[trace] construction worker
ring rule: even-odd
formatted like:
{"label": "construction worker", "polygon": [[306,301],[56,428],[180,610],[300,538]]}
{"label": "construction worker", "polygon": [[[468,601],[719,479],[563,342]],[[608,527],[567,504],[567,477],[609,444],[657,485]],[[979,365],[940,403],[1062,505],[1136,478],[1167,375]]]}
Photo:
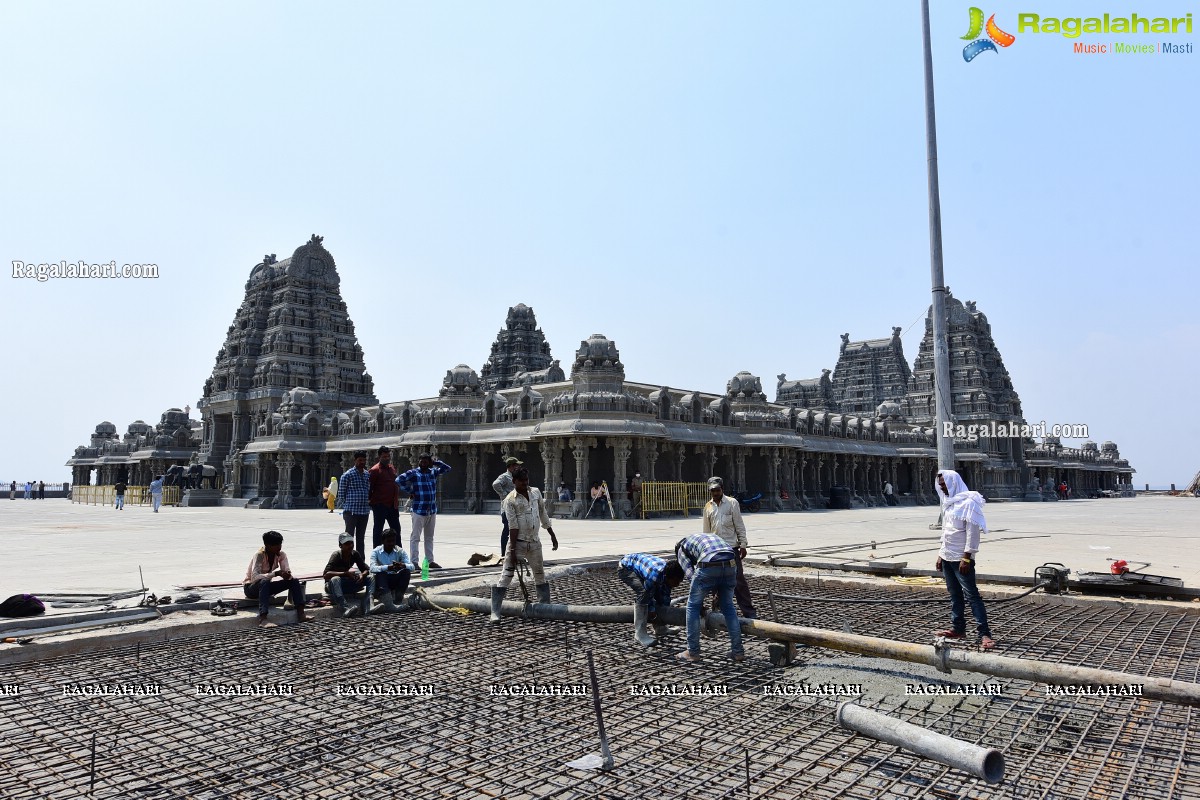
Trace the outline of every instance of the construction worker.
{"label": "construction worker", "polygon": [[369,569],[375,580],[375,589],[383,604],[384,610],[390,612],[399,610],[398,604],[402,601],[409,584],[413,566],[406,552],[397,545],[397,532],[391,528],[386,528],[381,532],[382,544],[372,551],[369,558]]}
{"label": "construction worker", "polygon": [[710,592],[717,592],[721,611],[724,616],[731,646],[729,657],[737,663],[745,660],[740,624],[734,600],[734,591],[736,583],[736,551],[716,534],[697,533],[678,541],[675,550],[677,559],[691,583],[686,615],[687,631],[687,649],[675,655],[680,661],[695,662],[700,660],[700,635],[701,617],[705,596]]}
{"label": "construction worker", "polygon": [[492,588],[490,621],[499,623],[501,606],[507,589],[512,581],[520,560],[525,559],[531,569],[539,603],[550,603],[550,588],[545,575],[539,530],[542,526],[549,532],[553,550],[557,550],[559,545],[546,511],[543,497],[537,488],[529,486],[529,474],[526,468],[520,467],[513,474],[514,488],[502,502],[502,509],[509,523],[510,537],[502,575],[498,584]]}
{"label": "construction worker", "polygon": [[[653,555],[641,553],[631,553],[619,560],[617,577],[635,592],[634,632],[635,640],[643,646],[649,646],[666,634],[666,625],[657,621],[657,608],[670,606],[672,589],[680,585],[684,577],[684,571],[676,560],[667,560]],[[653,624],[653,635],[645,629],[648,622]]]}

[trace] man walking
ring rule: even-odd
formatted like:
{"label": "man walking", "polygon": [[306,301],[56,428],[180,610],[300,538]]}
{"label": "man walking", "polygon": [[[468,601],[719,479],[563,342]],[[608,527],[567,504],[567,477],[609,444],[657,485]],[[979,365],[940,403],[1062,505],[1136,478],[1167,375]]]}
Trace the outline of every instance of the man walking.
{"label": "man walking", "polygon": [[725,495],[723,491],[723,480],[719,477],[711,477],[708,482],[710,498],[703,511],[703,532],[715,534],[734,550],[736,559],[736,574],[735,597],[738,606],[745,618],[754,618],[756,614],[744,572],[742,561],[746,554],[748,543],[746,531],[738,501]]}
{"label": "man walking", "polygon": [[401,529],[399,518],[399,492],[396,483],[397,473],[391,462],[390,449],[386,446],[381,446],[378,451],[378,461],[369,471],[369,502],[373,523],[372,550],[379,547],[382,541],[382,532],[386,524],[399,536]]}
{"label": "man walking", "polygon": [[439,460],[435,460],[431,454],[421,454],[418,460],[418,467],[409,470],[397,477],[396,482],[400,489],[412,496],[410,542],[409,553],[412,564],[417,565],[421,563],[418,557],[420,543],[423,535],[425,554],[430,569],[442,569],[434,558],[433,543],[437,512],[436,497],[438,477],[451,470],[450,466]]}
{"label": "man walking", "polygon": [[962,478],[954,470],[940,470],[937,475],[935,487],[941,501],[943,519],[940,549],[935,568],[942,572],[951,598],[951,628],[936,635],[959,640],[967,634],[963,602],[969,603],[976,622],[982,650],[990,650],[995,646],[988,623],[986,609],[976,585],[975,568],[975,555],[979,549],[981,533],[987,530],[983,512],[984,498],[977,492],[968,490]]}
{"label": "man walking", "polygon": [[745,660],[740,624],[733,599],[737,573],[736,551],[722,539],[714,534],[699,533],[689,536],[677,543],[675,550],[676,557],[685,574],[691,581],[686,613],[687,649],[677,654],[676,658],[685,662],[696,662],[700,660],[700,635],[701,615],[706,595],[710,592],[717,592],[721,612],[725,619],[731,646],[729,657],[737,663]]}
{"label": "man walking", "polygon": [[894,488],[890,481],[885,481],[883,490],[885,501],[888,506],[897,506],[897,501],[894,496]]}
{"label": "man walking", "polygon": [[124,510],[124,498],[127,487],[125,482],[118,480],[114,486],[115,498],[115,506],[116,510]]}
{"label": "man walking", "polygon": [[366,451],[360,450],[353,453],[354,465],[343,474],[338,484],[339,500],[342,507],[346,533],[354,535],[358,552],[363,552],[366,527],[370,517],[370,509],[369,498],[370,494],[369,477],[366,467]]}
{"label": "man walking", "polygon": [[515,487],[512,475],[524,463],[514,457],[510,456],[505,459],[506,471],[502,473],[494,480],[492,487],[500,499],[502,504],[501,512],[502,524],[502,530],[500,544],[500,552],[502,558],[505,554],[510,534],[510,527],[508,519],[503,509],[503,501],[511,493]]}
{"label": "man walking", "polygon": [[16,496],[16,492],[17,488],[15,480],[10,482],[10,500],[15,500]]}
{"label": "man walking", "polygon": [[532,572],[539,603],[550,604],[550,588],[545,575],[539,529],[544,528],[549,532],[553,550],[557,550],[559,545],[546,511],[543,497],[538,489],[530,486],[528,471],[521,466],[513,474],[514,487],[501,504],[510,524],[510,544],[500,581],[492,589],[490,622],[499,622],[501,606],[506,590],[512,581],[520,559],[526,560]]}
{"label": "man walking", "polygon": [[161,506],[163,493],[163,476],[159,475],[149,485],[151,495],[153,512],[158,513]]}
{"label": "man walking", "polygon": [[45,499],[45,485],[44,481],[38,481],[38,500]]}

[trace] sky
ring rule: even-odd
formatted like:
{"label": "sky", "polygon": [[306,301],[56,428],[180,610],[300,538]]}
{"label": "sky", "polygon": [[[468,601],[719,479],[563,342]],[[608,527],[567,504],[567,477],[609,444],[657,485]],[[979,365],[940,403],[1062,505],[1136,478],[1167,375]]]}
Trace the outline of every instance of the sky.
{"label": "sky", "polygon": [[[157,264],[158,279],[31,280],[0,275],[0,331],[9,347],[0,407],[0,479],[70,480],[65,462],[100,421],[156,423],[165,409],[196,404],[253,268],[267,252],[284,258],[316,232],[336,259],[343,292],[381,402],[435,396],[446,370],[461,362],[480,369],[511,304],[531,305],[556,357],[568,368],[580,341],[597,332],[616,340],[629,380],[718,393],[740,369],[760,376],[771,400],[778,374],[807,379],[835,365],[842,332],[856,339],[884,337],[901,325],[906,358],[915,359],[931,295],[920,3],[607,2],[242,3],[4,3],[0,14],[0,262]],[[931,17],[946,284],[986,314],[1029,422],[1088,424],[1091,440],[1114,440],[1136,469],[1135,485],[1186,484],[1200,467],[1196,360],[1197,100],[1200,54],[1075,54],[1072,43],[1198,43],[1195,34],[1065,36],[1017,31],[1018,10],[1057,18],[1129,13],[1095,1],[1034,0],[983,10],[1016,39],[1013,45],[964,61],[969,3],[934,2]],[[1196,3],[1154,0],[1135,9],[1143,16],[1184,16]]]}

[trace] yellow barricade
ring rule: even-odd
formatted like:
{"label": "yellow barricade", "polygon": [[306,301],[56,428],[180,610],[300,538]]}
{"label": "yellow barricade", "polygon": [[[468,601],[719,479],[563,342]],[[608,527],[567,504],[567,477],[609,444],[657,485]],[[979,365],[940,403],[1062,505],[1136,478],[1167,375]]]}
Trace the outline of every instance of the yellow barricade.
{"label": "yellow barricade", "polygon": [[649,512],[677,512],[687,517],[691,509],[702,510],[709,498],[706,482],[642,482],[641,487],[641,512],[644,519]]}

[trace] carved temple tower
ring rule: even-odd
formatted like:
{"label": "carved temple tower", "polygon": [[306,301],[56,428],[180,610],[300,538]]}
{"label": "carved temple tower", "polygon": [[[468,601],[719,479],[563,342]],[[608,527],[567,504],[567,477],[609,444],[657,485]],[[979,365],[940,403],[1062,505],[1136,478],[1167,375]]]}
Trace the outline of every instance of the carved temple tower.
{"label": "carved temple tower", "polygon": [[333,256],[323,247],[322,238],[314,234],[307,243],[296,249],[291,257],[278,262],[272,253],[253,268],[245,286],[245,296],[217,356],[211,377],[206,381],[199,406],[204,424],[200,460],[228,470],[232,456],[261,431],[270,433],[277,411],[292,388],[302,387],[315,393],[314,401],[327,410],[377,404],[371,375],[365,371],[363,354],[340,292],[340,281]]}
{"label": "carved temple tower", "polygon": [[905,359],[900,336],[902,328],[894,327],[891,339],[876,339],[851,342],[848,333],[842,335],[839,358],[833,373],[832,387],[837,410],[846,413],[870,416],[883,402],[903,400],[912,374]]}
{"label": "carved temple tower", "polygon": [[[484,390],[505,389],[520,383],[516,380],[519,375],[537,373],[551,368],[552,362],[550,347],[542,331],[537,325],[533,310],[523,303],[509,308],[504,329],[500,330],[489,355],[480,372],[480,376]],[[559,368],[558,374],[548,380],[561,380],[564,376]]]}
{"label": "carved temple tower", "polygon": [[[1019,424],[1024,422],[1020,400],[997,348],[986,316],[977,310],[975,301],[961,302],[946,291],[951,388],[951,418],[956,425]],[[983,438],[975,442],[955,440],[956,467],[964,476],[970,488],[989,491],[991,496],[1019,496],[1028,476],[1023,475],[1024,459],[1021,438]],[[926,329],[914,365],[908,392],[901,403],[908,421],[916,425],[932,427],[935,421],[933,386],[933,348],[931,309],[926,318]]]}

